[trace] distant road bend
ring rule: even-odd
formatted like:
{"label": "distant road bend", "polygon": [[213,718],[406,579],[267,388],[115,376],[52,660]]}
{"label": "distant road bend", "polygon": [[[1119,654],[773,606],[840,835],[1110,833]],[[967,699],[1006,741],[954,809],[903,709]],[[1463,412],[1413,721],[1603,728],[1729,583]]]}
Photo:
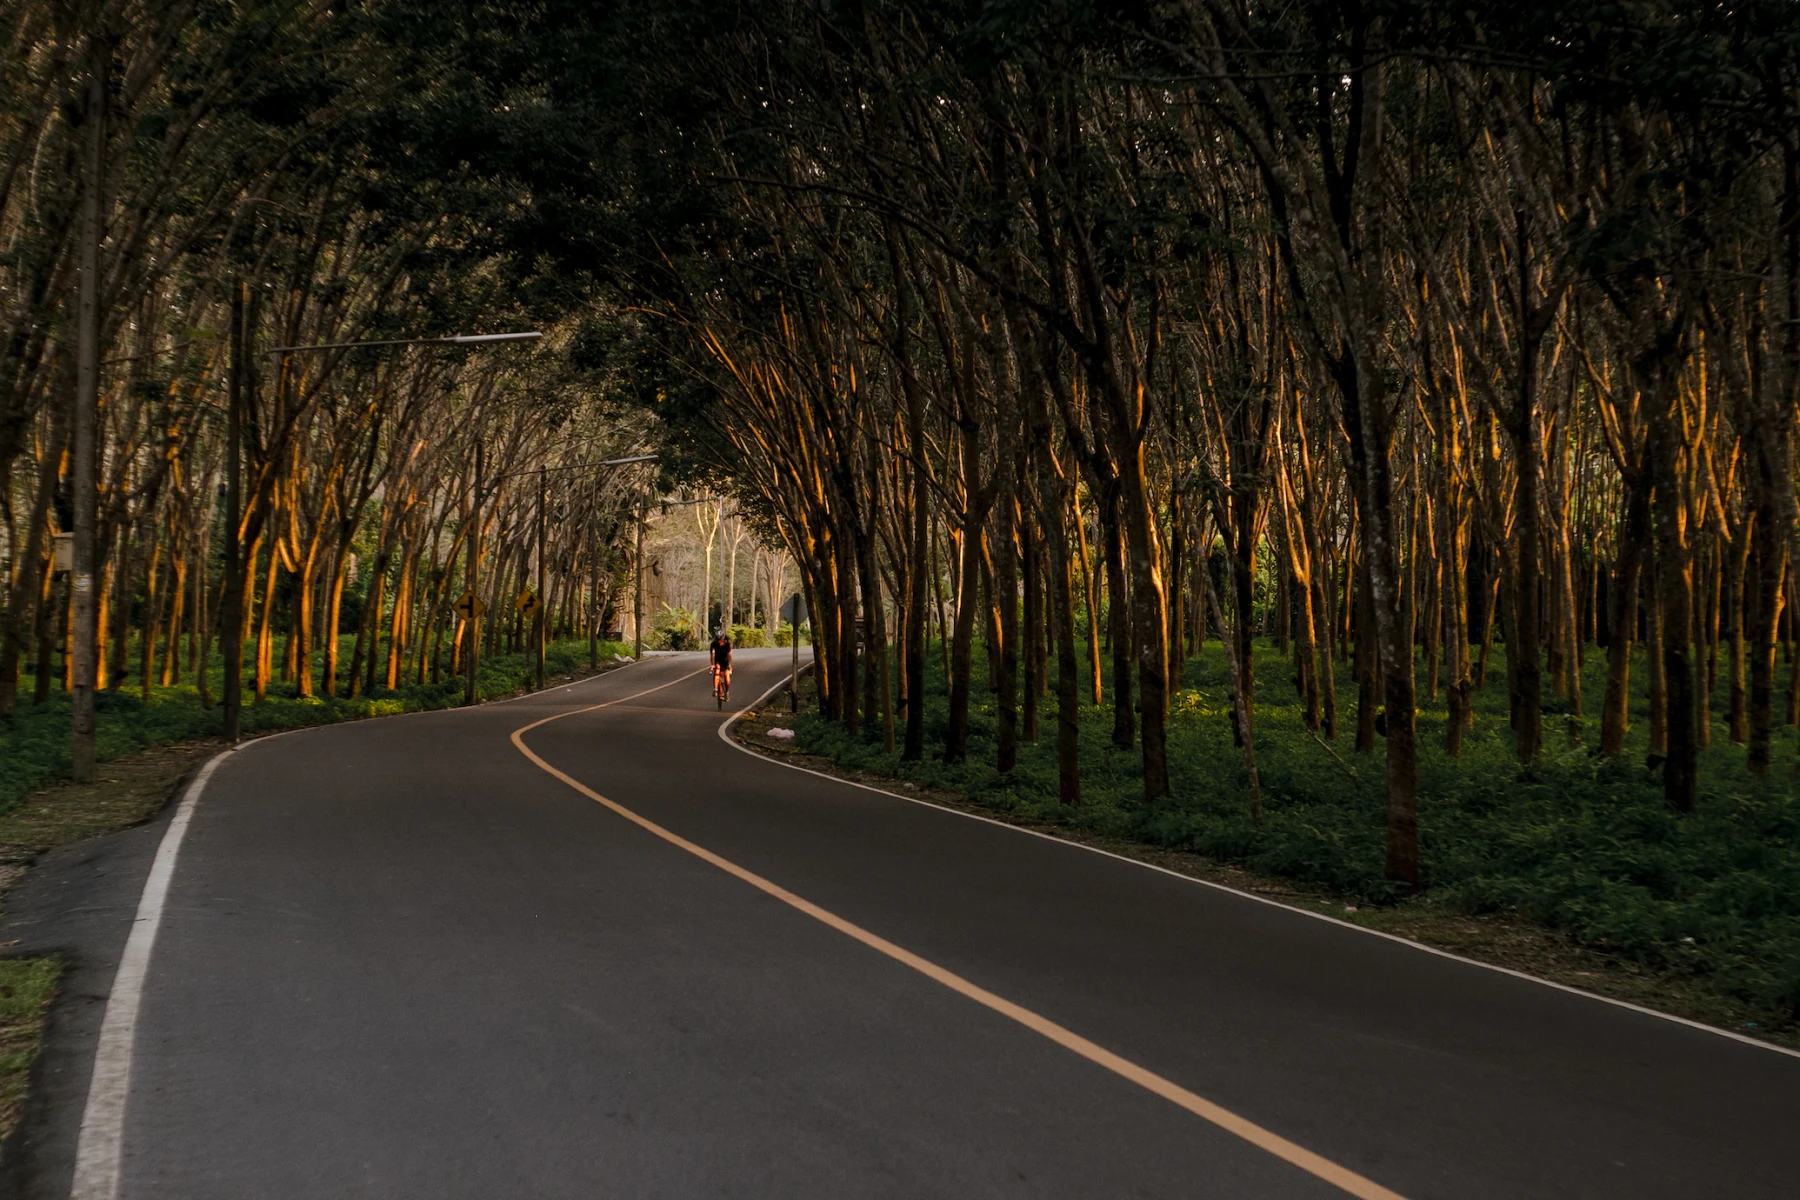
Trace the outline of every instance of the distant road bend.
{"label": "distant road bend", "polygon": [[[669,655],[515,702],[310,730],[252,744],[219,760],[135,863],[129,907],[114,906],[90,953],[122,965],[81,1070],[50,1086],[29,1141],[28,1193],[106,1200],[368,1197],[1406,1197],[1794,1198],[1800,1177],[1800,1057],[1507,975],[1081,848],[766,762],[725,742],[700,655]],[[735,692],[746,703],[784,676],[788,651],[740,652]]]}

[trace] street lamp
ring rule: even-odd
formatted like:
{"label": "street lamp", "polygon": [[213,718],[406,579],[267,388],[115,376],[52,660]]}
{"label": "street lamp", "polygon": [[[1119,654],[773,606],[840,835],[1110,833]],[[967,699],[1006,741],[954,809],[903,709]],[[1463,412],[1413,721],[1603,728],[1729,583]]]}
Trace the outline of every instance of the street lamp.
{"label": "street lamp", "polygon": [[[654,461],[660,456],[649,454],[583,463],[525,469],[496,476],[484,482],[482,477],[483,445],[478,437],[476,444],[476,477],[473,509],[475,523],[469,540],[469,589],[465,596],[472,630],[479,615],[478,599],[480,515],[484,491],[504,479],[535,474],[539,480],[537,523],[537,593],[539,605],[536,618],[536,680],[539,688],[545,687],[548,614],[542,605],[547,588],[545,546],[547,513],[546,476],[552,472],[614,467]],[[467,657],[466,704],[477,703],[478,638],[472,633]],[[642,587],[640,578],[638,585],[639,652],[641,657],[641,603]],[[641,558],[643,505],[640,501],[638,547]],[[518,337],[523,335],[494,335],[495,338]]]}
{"label": "street lamp", "polygon": [[[634,565],[635,600],[634,605],[634,660],[642,660],[642,622],[643,594],[642,563],[645,511],[648,488],[640,496]],[[601,461],[594,465],[606,467],[616,467],[659,460],[658,454],[647,454]]]}
{"label": "street lamp", "polygon": [[[225,737],[228,742],[237,742],[241,729],[243,592],[245,584],[240,541],[242,514],[241,477],[241,400],[245,346],[244,311],[245,285],[240,279],[232,292],[231,368],[229,374],[229,407],[227,425],[227,536],[225,548],[226,587],[220,614],[222,637],[230,639],[225,648],[223,697]],[[276,347],[265,352],[280,355],[350,349],[418,345],[473,346],[532,341],[543,336],[539,331],[519,331],[495,334],[453,335],[440,337],[372,340]],[[338,630],[332,628],[326,635],[335,638]],[[479,637],[477,625],[470,642]]]}
{"label": "street lamp", "polygon": [[634,642],[634,661],[641,661],[643,650],[642,623],[643,619],[643,605],[644,539],[648,490],[647,486],[640,495],[634,558],[634,624],[633,628]]}

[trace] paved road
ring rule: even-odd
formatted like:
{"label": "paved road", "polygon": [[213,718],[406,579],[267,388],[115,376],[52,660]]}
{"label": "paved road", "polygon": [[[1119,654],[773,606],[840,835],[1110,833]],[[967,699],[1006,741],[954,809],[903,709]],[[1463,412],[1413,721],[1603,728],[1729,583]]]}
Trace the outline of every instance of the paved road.
{"label": "paved road", "polygon": [[[221,762],[192,816],[143,993],[124,1128],[121,1194],[129,1200],[348,1197],[1334,1197],[1347,1193],[1320,1177],[1336,1168],[1408,1197],[1793,1197],[1800,1175],[1800,1060],[1493,972],[1100,855],[755,760],[722,742],[698,656],[669,656],[519,702],[307,731],[251,745]],[[100,1005],[154,841],[154,828],[55,863],[10,919],[12,937],[75,943],[77,999],[56,1018],[44,1095],[13,1169],[21,1190],[64,1197]],[[1127,1077],[1136,1067],[1320,1158],[1312,1173]],[[818,909],[810,913],[618,814],[530,761],[510,735],[559,712],[519,740],[568,779]],[[737,695],[753,697],[785,670],[786,652],[741,655]],[[1124,1060],[1111,1070],[1045,1035],[1060,1028]],[[933,969],[1019,1007],[1009,1015],[953,989]],[[898,959],[821,920],[819,913],[897,947]]]}

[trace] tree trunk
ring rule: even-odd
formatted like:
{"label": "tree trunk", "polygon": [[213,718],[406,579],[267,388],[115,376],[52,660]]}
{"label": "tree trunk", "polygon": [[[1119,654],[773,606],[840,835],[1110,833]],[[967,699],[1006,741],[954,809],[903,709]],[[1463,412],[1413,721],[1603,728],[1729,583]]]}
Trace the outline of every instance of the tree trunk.
{"label": "tree trunk", "polygon": [[[1638,623],[1640,577],[1650,521],[1650,488],[1646,477],[1627,481],[1627,506],[1624,522],[1617,539],[1618,551],[1610,594],[1607,683],[1602,713],[1601,754],[1608,757],[1621,755],[1629,723],[1631,655]],[[1651,669],[1654,676],[1660,673],[1660,667]]]}
{"label": "tree trunk", "polygon": [[1379,690],[1379,658],[1370,588],[1367,581],[1367,565],[1365,560],[1358,562],[1356,570],[1356,589],[1353,607],[1356,625],[1353,670],[1358,692],[1357,722],[1354,749],[1356,753],[1372,754],[1375,748],[1377,697]]}
{"label": "tree trunk", "polygon": [[1112,700],[1114,711],[1112,744],[1121,749],[1131,749],[1134,743],[1135,727],[1133,711],[1131,666],[1131,635],[1126,595],[1124,552],[1117,499],[1107,505],[1101,518],[1101,528],[1105,558],[1106,609],[1109,647],[1111,656]]}
{"label": "tree trunk", "polygon": [[[38,484],[22,546],[14,549],[16,580],[0,618],[0,719],[12,716],[16,709],[20,664],[23,657],[28,614],[39,614],[45,606],[51,559],[47,549],[50,516],[66,448],[68,404],[58,404],[53,407],[50,434],[40,462]],[[42,621],[33,621],[34,634]]]}
{"label": "tree trunk", "polygon": [[1005,486],[996,505],[997,518],[994,531],[993,603],[998,616],[998,646],[996,682],[996,769],[1004,774],[1014,769],[1017,755],[1017,700],[1019,665],[1018,640],[1018,556],[1015,538],[1019,504],[1011,486],[1011,471],[1003,467]]}
{"label": "tree trunk", "polygon": [[1131,601],[1137,645],[1138,693],[1141,727],[1144,795],[1149,800],[1169,794],[1166,738],[1168,705],[1166,600],[1154,519],[1147,484],[1144,448],[1140,445],[1122,459],[1120,504],[1125,518],[1126,542],[1131,564]]}
{"label": "tree trunk", "polygon": [[1020,528],[1020,551],[1023,568],[1023,707],[1021,736],[1026,743],[1035,743],[1038,739],[1039,697],[1041,693],[1043,661],[1041,653],[1044,631],[1042,596],[1042,581],[1034,522],[1028,507]]}
{"label": "tree trunk", "polygon": [[1652,439],[1657,448],[1658,478],[1662,481],[1653,503],[1653,517],[1656,540],[1656,580],[1662,620],[1663,685],[1666,703],[1664,784],[1666,801],[1679,813],[1693,812],[1697,795],[1697,749],[1696,711],[1698,692],[1692,657],[1694,625],[1691,550],[1684,533],[1686,498],[1679,484],[1680,442],[1671,411],[1666,410],[1656,418],[1659,429]]}
{"label": "tree trunk", "polygon": [[1777,641],[1788,560],[1788,546],[1776,529],[1772,503],[1757,511],[1754,530],[1756,545],[1755,572],[1750,591],[1749,649],[1749,700],[1747,718],[1748,767],[1754,775],[1768,776],[1771,766],[1771,741],[1773,726],[1773,699]]}

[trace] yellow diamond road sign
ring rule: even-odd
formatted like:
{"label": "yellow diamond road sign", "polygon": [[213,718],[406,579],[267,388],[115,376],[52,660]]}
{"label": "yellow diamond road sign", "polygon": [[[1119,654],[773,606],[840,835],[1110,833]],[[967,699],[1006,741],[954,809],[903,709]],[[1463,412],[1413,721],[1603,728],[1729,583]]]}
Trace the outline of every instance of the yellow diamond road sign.
{"label": "yellow diamond road sign", "polygon": [[465,591],[457,600],[453,607],[457,615],[465,620],[472,620],[480,616],[485,607],[479,600],[472,591]]}
{"label": "yellow diamond road sign", "polygon": [[540,603],[539,599],[529,588],[519,594],[515,601],[515,607],[520,613],[528,616],[538,608]]}

